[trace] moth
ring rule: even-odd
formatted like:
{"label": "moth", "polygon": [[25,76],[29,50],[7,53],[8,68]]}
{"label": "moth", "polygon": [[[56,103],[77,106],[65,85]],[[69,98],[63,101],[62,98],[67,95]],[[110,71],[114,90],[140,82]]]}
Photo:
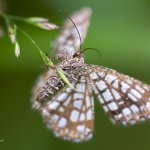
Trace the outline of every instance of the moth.
{"label": "moth", "polygon": [[50,68],[40,76],[33,89],[32,107],[40,111],[47,127],[58,137],[64,140],[69,140],[75,142],[81,142],[86,141],[92,138],[94,129],[94,100],[93,95],[95,94],[100,103],[108,115],[114,123],[126,125],[132,125],[142,121],[150,118],[150,86],[140,81],[111,69],[101,66],[86,64],[84,59],[84,55],[80,48],[80,42],[78,33],[74,25],[75,24],[80,34],[82,44],[86,36],[89,24],[90,17],[92,12],[90,8],[83,8],[76,12],[70,17],[74,23],[74,24],[68,19],[66,20],[62,29],[59,35],[55,40],[53,44],[54,56],[62,58],[62,61],[56,65],[66,76],[69,81],[74,87],[74,90],[66,84],[57,74],[55,68]]}

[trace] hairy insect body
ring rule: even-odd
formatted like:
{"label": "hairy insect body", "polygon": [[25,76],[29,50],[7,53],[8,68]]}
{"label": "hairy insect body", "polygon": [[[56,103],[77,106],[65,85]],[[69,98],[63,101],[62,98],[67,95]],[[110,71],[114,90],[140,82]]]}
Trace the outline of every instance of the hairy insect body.
{"label": "hairy insect body", "polygon": [[[60,68],[67,77],[70,82],[72,83],[76,83],[79,79],[81,75],[83,75],[84,60],[83,59],[82,54],[81,52],[77,54],[75,58],[70,58],[68,61],[64,60],[61,65]],[[41,90],[37,96],[36,100],[40,103],[42,104],[47,101],[47,97],[48,98],[57,92],[60,88],[64,86],[65,83],[64,82],[60,77],[58,77],[56,73],[55,74],[49,77],[43,86]]]}

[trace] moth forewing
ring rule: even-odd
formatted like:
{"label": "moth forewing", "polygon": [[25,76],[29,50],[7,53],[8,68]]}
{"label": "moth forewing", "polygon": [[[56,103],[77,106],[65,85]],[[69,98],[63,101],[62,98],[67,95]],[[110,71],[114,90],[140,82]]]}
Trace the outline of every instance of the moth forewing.
{"label": "moth forewing", "polygon": [[93,114],[93,97],[90,88],[87,88],[87,83],[83,82],[79,82],[75,85],[74,85],[77,90],[75,91],[70,88],[71,87],[66,87],[55,96],[49,101],[47,103],[43,108],[42,111],[42,115],[49,129],[53,130],[53,131],[56,136],[66,140],[71,140],[75,142],[79,142],[88,140],[92,137],[93,131],[93,122],[94,118]]}

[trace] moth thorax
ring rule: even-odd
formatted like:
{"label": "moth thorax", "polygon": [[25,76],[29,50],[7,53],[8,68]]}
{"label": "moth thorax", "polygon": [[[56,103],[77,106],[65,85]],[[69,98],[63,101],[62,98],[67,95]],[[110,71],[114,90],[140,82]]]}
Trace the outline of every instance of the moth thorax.
{"label": "moth thorax", "polygon": [[70,59],[66,60],[63,61],[61,66],[62,70],[66,70],[79,68],[83,66],[84,64],[84,57],[83,56],[77,57],[78,56],[74,57],[74,54]]}
{"label": "moth thorax", "polygon": [[70,65],[75,67],[79,67],[84,65],[84,59],[82,58],[74,58],[76,59],[72,59],[70,62]]}

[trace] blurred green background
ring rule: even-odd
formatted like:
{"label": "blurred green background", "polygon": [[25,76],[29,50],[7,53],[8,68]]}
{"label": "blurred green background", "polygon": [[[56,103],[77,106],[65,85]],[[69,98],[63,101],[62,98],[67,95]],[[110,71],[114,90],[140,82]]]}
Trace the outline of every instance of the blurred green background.
{"label": "blurred green background", "polygon": [[[0,141],[4,138],[4,142],[0,142],[0,150],[6,150],[10,149],[15,150],[65,150],[69,149],[76,150],[86,149],[87,150],[99,150],[97,149],[106,150],[110,149],[113,150],[150,150],[150,121],[126,128],[122,126],[113,126],[96,99],[95,100],[95,130],[94,137],[88,142],[80,144],[76,144],[69,142],[63,141],[54,137],[52,133],[47,130],[39,113],[31,109],[31,104],[30,99],[31,93],[31,89],[38,75],[43,71],[39,66],[44,64],[38,54],[36,49],[28,39],[21,34],[18,36],[21,48],[21,55],[18,59],[15,57],[13,48],[6,34],[0,40]],[[139,79],[150,84],[150,11],[150,0],[64,0],[0,0],[0,8],[5,9],[7,13],[19,16],[27,17],[34,16],[48,17],[53,22],[59,25],[61,25],[65,17],[58,11],[60,8],[64,10],[69,14],[79,9],[83,6],[90,6],[93,10],[93,15],[91,21],[91,25],[85,42],[82,48],[91,47],[99,49],[104,57],[100,58],[95,51],[86,51],[86,62],[90,64],[96,64],[105,66],[119,71]],[[58,33],[60,31],[46,31],[26,24],[18,23],[26,32],[30,34],[43,50],[51,52],[50,43]]]}

